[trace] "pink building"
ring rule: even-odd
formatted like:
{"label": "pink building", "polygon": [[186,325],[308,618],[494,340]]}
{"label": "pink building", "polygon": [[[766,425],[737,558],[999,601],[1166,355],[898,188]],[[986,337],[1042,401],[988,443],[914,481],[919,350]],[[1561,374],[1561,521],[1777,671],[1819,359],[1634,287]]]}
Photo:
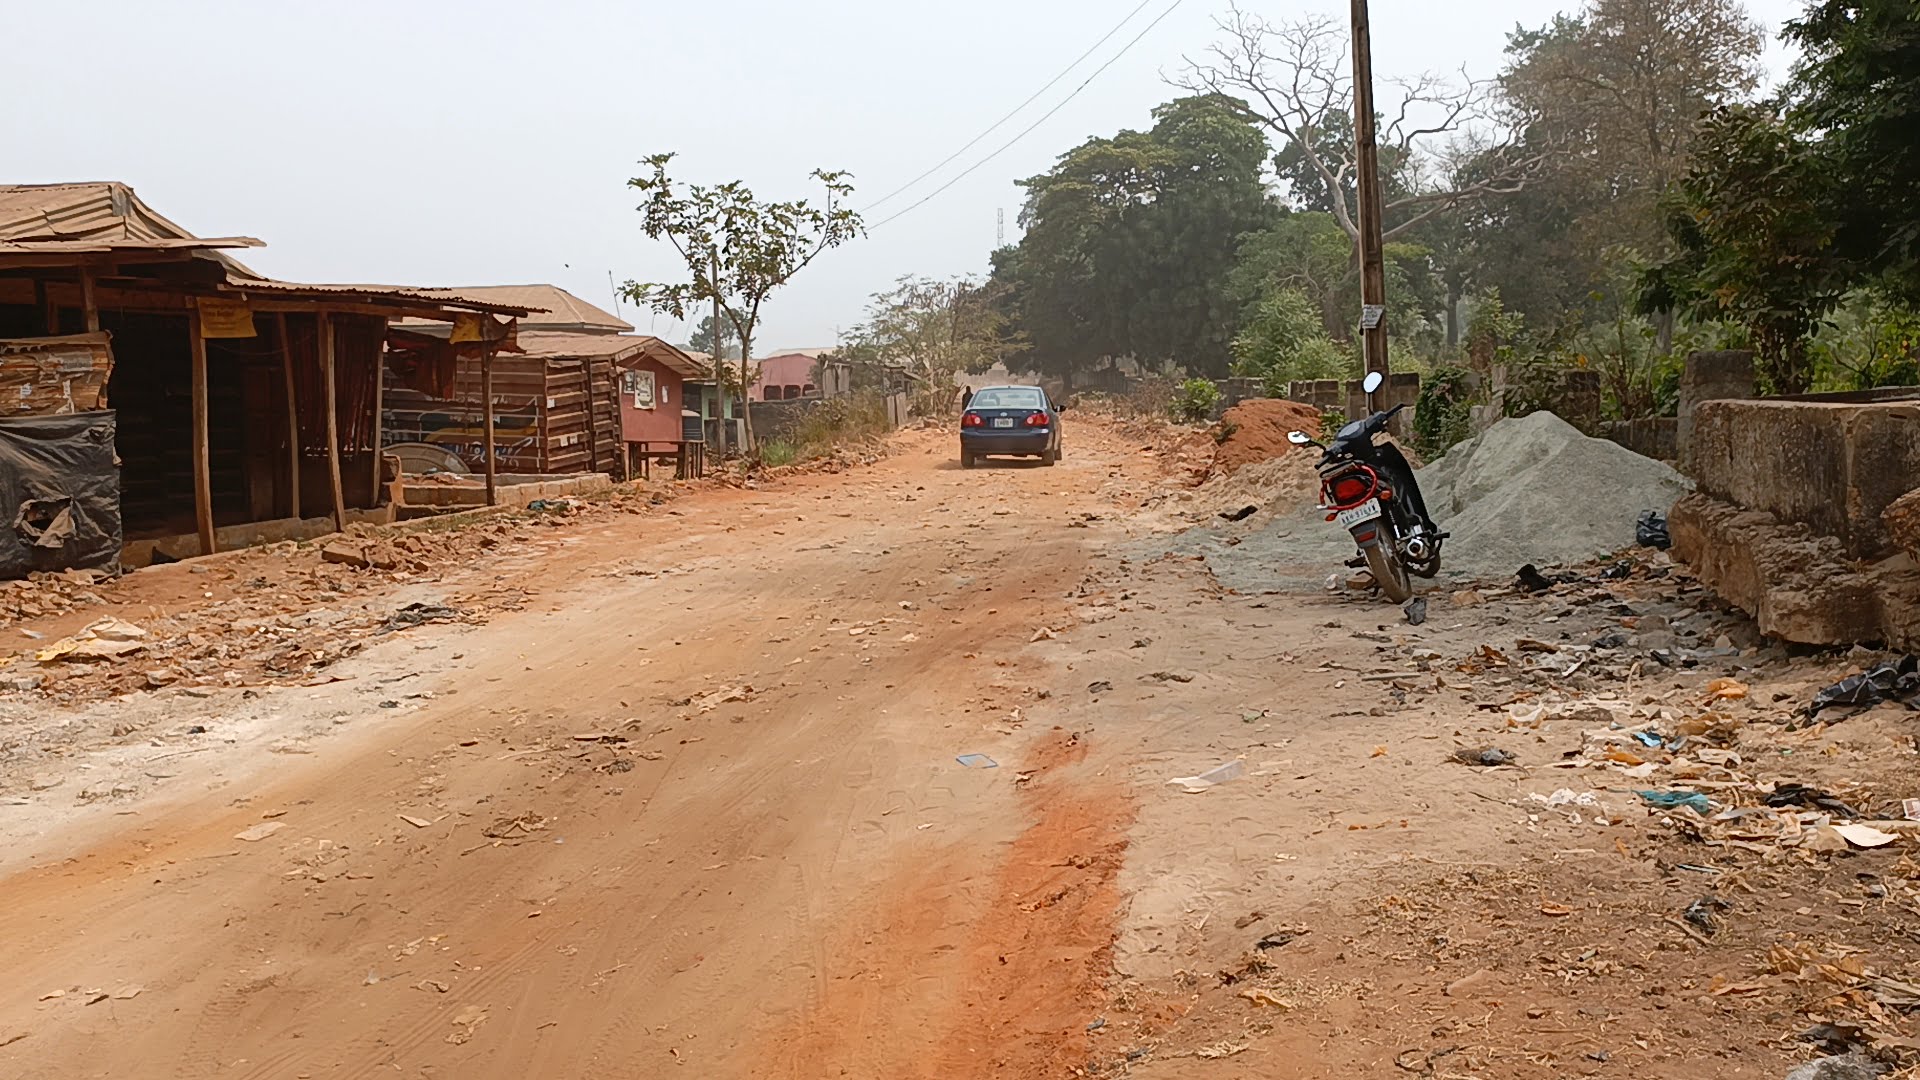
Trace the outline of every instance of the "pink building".
{"label": "pink building", "polygon": [[617,391],[623,437],[627,443],[671,443],[701,438],[699,415],[685,381],[707,377],[705,371],[686,353],[661,340],[650,338],[622,338],[645,343],[615,360],[620,373]]}
{"label": "pink building", "polygon": [[781,400],[817,394],[819,390],[815,384],[814,369],[820,356],[833,350],[827,349],[802,349],[783,351],[755,361],[756,381],[748,390],[748,398],[753,401]]}

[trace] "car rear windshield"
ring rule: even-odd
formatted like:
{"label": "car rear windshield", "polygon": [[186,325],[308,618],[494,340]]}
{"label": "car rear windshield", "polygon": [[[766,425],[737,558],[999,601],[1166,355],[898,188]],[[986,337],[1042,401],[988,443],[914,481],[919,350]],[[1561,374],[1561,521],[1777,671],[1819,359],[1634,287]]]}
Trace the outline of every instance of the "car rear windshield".
{"label": "car rear windshield", "polygon": [[974,395],[969,407],[974,409],[989,408],[1022,408],[1041,409],[1045,407],[1044,397],[1039,390],[1031,388],[995,388],[981,390]]}

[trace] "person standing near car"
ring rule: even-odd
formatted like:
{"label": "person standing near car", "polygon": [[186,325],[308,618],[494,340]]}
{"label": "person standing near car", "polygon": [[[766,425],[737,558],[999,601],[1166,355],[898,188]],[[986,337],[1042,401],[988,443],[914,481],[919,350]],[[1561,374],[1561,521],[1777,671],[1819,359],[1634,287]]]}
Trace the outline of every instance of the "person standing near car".
{"label": "person standing near car", "polygon": [[963,386],[963,392],[961,398],[961,406],[963,411],[969,407],[974,395],[973,388],[969,385]]}

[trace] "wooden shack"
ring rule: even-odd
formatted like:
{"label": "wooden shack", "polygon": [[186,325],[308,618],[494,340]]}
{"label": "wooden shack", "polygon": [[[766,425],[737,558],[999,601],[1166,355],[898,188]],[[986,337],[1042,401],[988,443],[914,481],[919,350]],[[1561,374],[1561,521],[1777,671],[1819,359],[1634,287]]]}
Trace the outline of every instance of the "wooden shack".
{"label": "wooden shack", "polygon": [[[260,244],[248,237],[199,238],[153,212],[124,184],[108,183],[0,186],[0,333],[16,357],[45,356],[60,348],[77,365],[78,335],[107,355],[103,405],[117,411],[121,518],[127,541],[165,542],[182,534],[198,538],[193,550],[204,553],[271,535],[261,523],[326,517],[342,528],[352,513],[381,506],[381,373],[389,322],[410,317],[462,323],[484,350],[510,338],[521,309],[437,291],[388,286],[295,284],[262,278],[223,252]],[[37,353],[20,345],[24,339],[42,342]]]}

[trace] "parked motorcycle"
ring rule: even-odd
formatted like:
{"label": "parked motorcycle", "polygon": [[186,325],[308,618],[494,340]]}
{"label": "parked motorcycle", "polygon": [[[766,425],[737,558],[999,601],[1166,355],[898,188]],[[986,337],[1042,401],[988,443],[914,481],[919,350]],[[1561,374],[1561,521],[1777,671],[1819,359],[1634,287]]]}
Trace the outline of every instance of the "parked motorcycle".
{"label": "parked motorcycle", "polygon": [[[1412,577],[1433,578],[1440,569],[1442,541],[1449,535],[1439,530],[1429,517],[1410,463],[1393,443],[1375,444],[1374,439],[1405,404],[1345,425],[1324,445],[1299,431],[1289,432],[1289,441],[1298,446],[1320,446],[1321,509],[1328,511],[1326,519],[1351,532],[1360,554],[1347,565],[1367,568],[1380,591],[1394,603],[1403,603],[1413,596]],[[1362,388],[1371,396],[1384,382],[1384,376],[1376,371],[1367,375]]]}

